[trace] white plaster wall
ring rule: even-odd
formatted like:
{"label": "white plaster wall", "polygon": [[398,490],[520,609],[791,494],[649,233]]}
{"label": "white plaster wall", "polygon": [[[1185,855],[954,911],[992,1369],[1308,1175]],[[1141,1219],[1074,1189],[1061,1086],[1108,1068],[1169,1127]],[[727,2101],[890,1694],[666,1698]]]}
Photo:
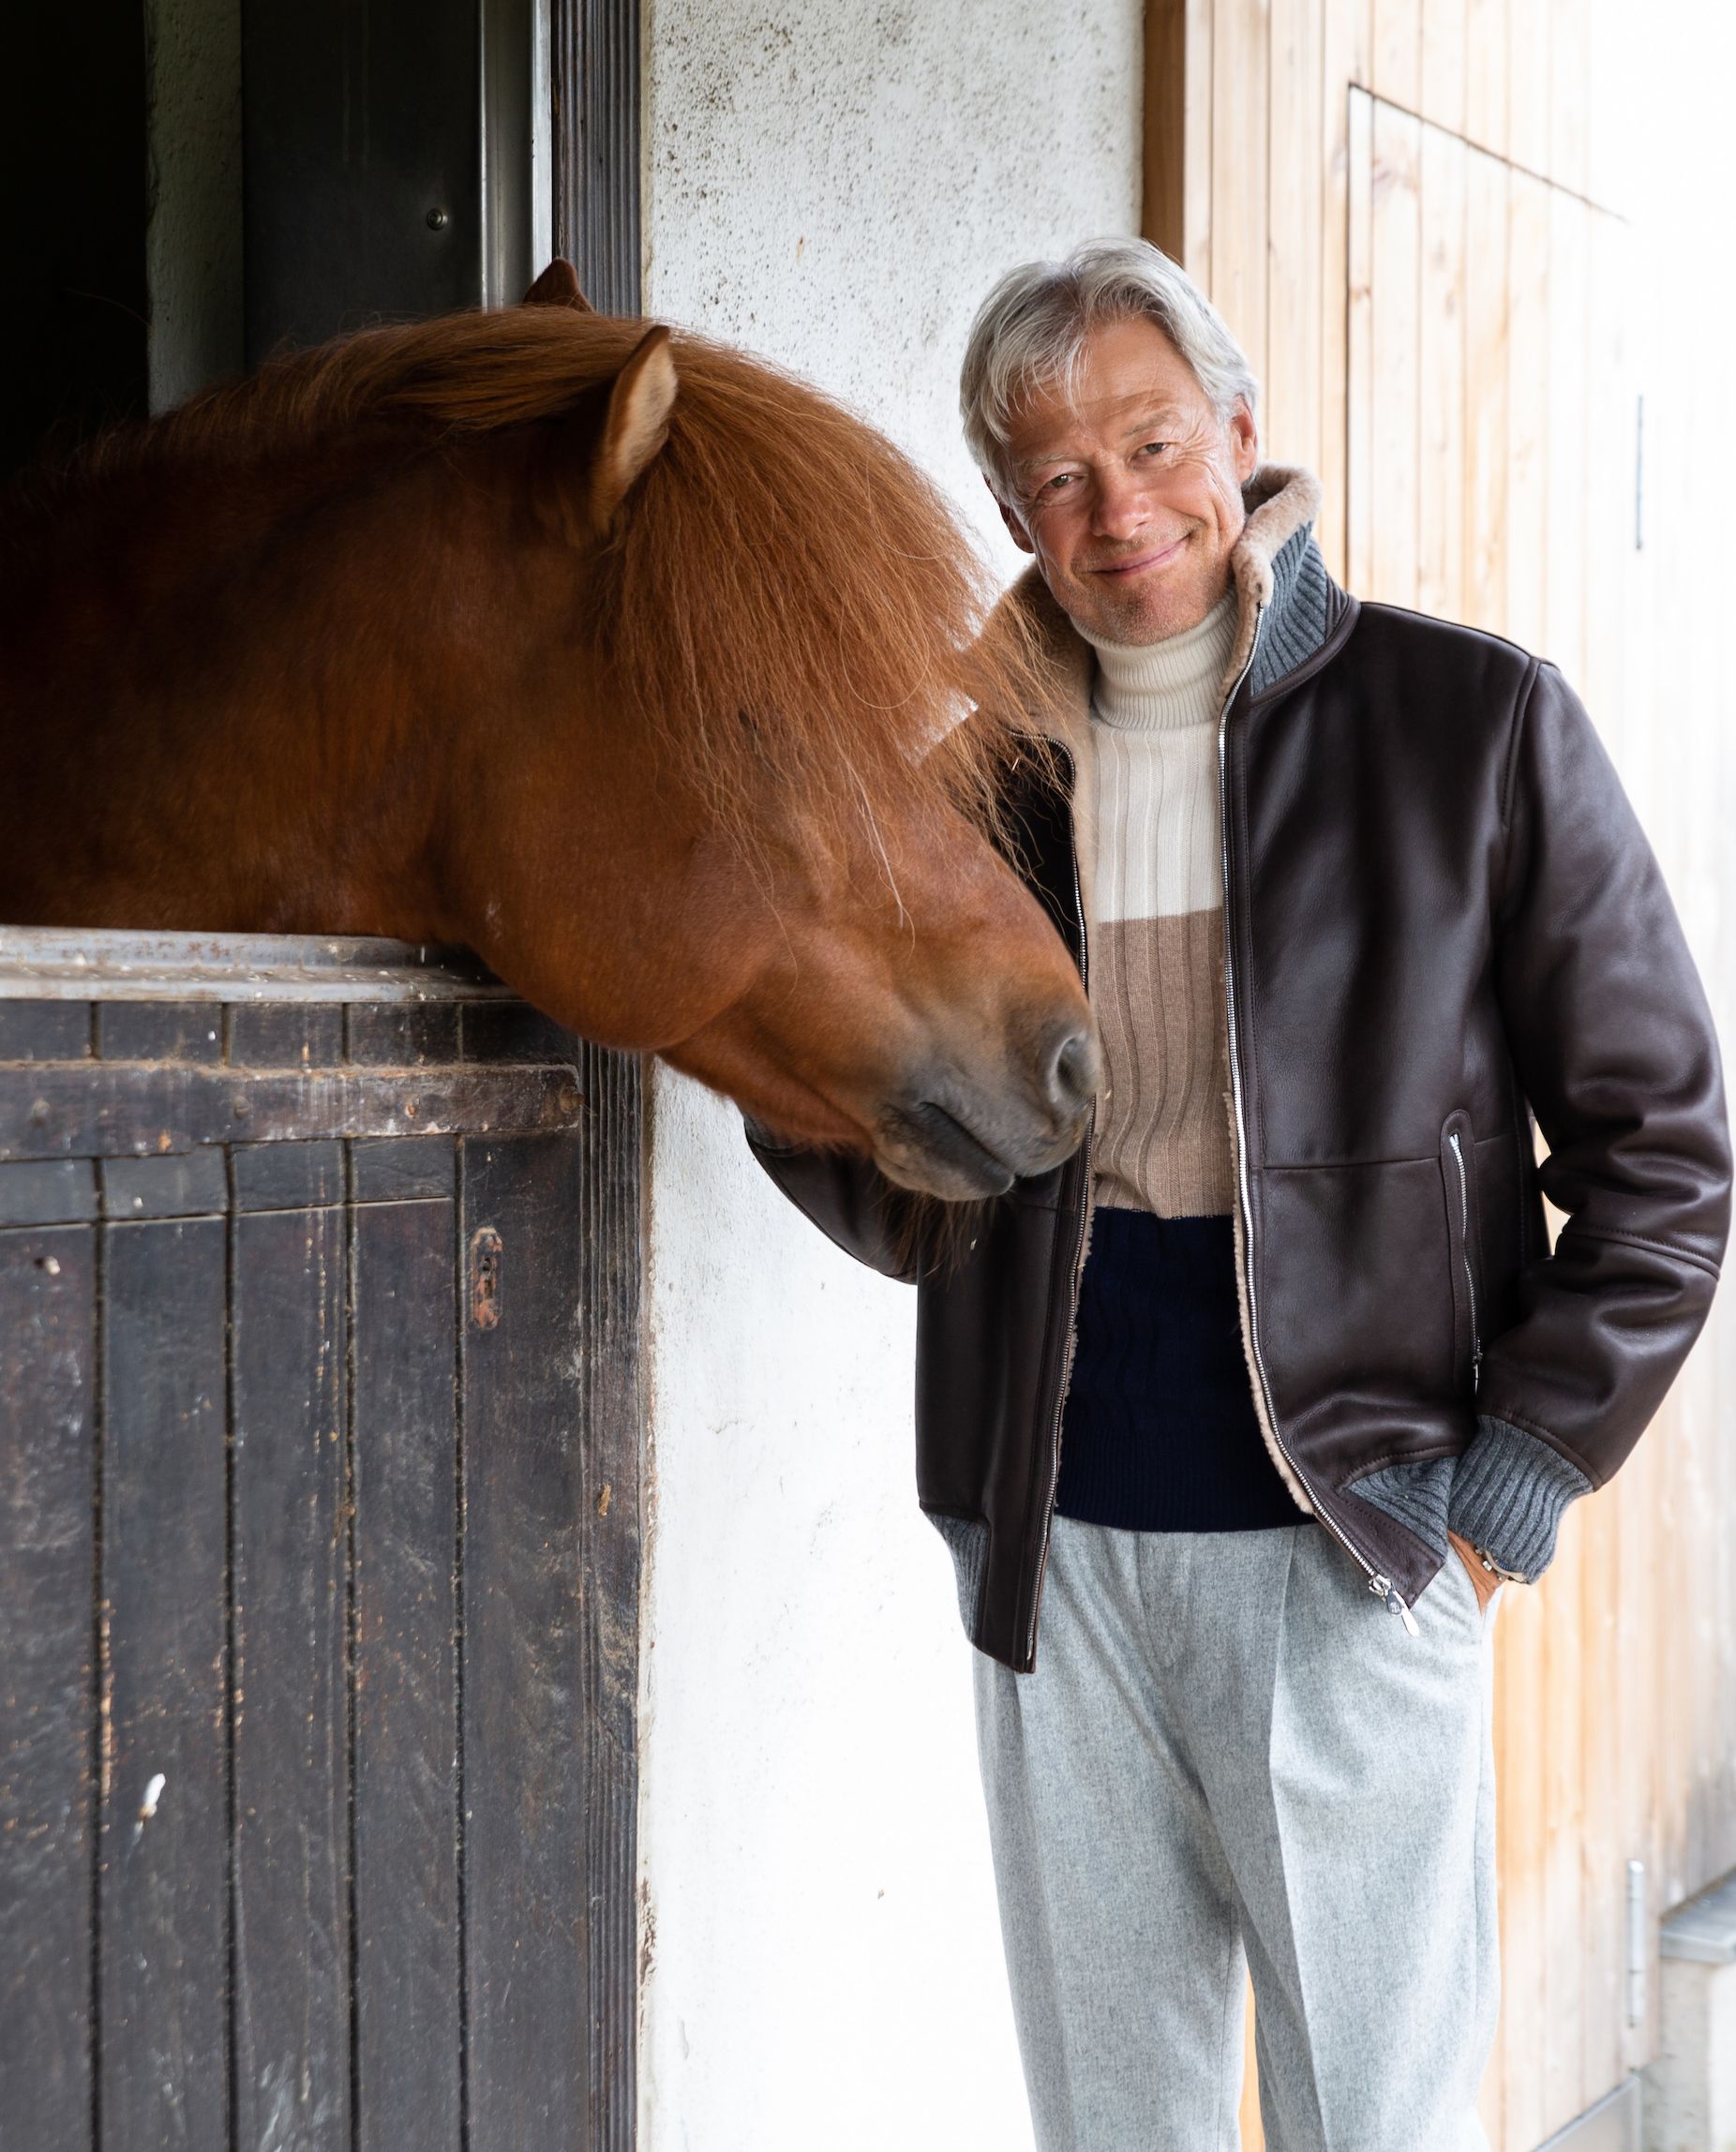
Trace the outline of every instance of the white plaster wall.
{"label": "white plaster wall", "polygon": [[[651,1297],[654,1493],[648,1532],[641,1841],[649,1965],[643,1994],[641,2141],[647,2152],[1017,2152],[1030,2141],[1001,1965],[970,1718],[970,1667],[943,1547],[914,1506],[910,1424],[913,1295],[852,1265],[785,1205],[747,1159],[734,1111],[661,1070],[653,1086]],[[1138,211],[1140,0],[970,0],[948,6],[856,0],[649,0],[646,136],[647,310],[735,339],[793,366],[854,403],[943,478],[1010,570],[1014,557],[958,441],[953,385],[970,313],[1000,269],[1099,232],[1133,229]]]}

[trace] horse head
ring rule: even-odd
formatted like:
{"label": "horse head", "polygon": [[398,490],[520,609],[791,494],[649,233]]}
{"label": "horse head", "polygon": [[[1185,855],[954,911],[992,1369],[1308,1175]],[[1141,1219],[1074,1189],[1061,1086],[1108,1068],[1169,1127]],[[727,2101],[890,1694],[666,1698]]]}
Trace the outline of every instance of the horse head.
{"label": "horse head", "polygon": [[982,635],[992,592],[955,516],[910,462],[856,415],[773,367],[698,337],[591,313],[563,263],[545,272],[526,306],[377,331],[282,360],[113,444],[14,517],[1,724],[19,772],[0,845],[0,916],[61,924],[394,935],[468,942],[525,996],[588,1039],[662,1054],[789,1138],[872,1154],[897,1183],[949,1199],[988,1194],[1056,1163],[1080,1142],[1100,1072],[1095,1033],[1077,967],[1007,857],[1025,835],[1007,801],[1044,756],[1030,722],[1050,684],[1036,647],[1016,630]]}

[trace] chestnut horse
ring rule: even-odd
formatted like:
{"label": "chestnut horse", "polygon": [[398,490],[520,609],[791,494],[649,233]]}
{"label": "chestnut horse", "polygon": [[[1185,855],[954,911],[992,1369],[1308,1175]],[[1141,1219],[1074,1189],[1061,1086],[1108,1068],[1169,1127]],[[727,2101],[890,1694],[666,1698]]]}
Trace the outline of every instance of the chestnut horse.
{"label": "chestnut horse", "polygon": [[662,1054],[792,1139],[870,1153],[897,1183],[950,1199],[992,1193],[1064,1158],[1079,1142],[1100,1066],[1087,1006],[1072,962],[995,845],[995,799],[1044,679],[1028,646],[982,635],[981,569],[937,493],[885,439],[814,390],[733,350],[587,309],[569,268],[553,265],[524,306],[377,330],[283,359],[145,426],[105,437],[61,475],[35,481],[0,517],[0,919],[15,924],[390,936],[467,944],[526,998],[591,1040]]}

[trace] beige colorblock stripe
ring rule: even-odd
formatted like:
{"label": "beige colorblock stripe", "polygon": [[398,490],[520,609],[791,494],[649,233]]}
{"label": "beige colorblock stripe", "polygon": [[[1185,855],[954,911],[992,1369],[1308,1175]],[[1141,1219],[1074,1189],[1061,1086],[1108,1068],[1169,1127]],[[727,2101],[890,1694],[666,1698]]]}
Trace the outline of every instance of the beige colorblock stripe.
{"label": "beige colorblock stripe", "polygon": [[1214,908],[1163,918],[1100,922],[1093,956],[1092,996],[1105,1052],[1107,1084],[1099,1105],[1095,1154],[1098,1202],[1113,1206],[1145,1208],[1165,1217],[1219,1216],[1232,1209],[1235,1188],[1230,1141],[1222,1102],[1228,1080],[1222,982],[1222,911]]}

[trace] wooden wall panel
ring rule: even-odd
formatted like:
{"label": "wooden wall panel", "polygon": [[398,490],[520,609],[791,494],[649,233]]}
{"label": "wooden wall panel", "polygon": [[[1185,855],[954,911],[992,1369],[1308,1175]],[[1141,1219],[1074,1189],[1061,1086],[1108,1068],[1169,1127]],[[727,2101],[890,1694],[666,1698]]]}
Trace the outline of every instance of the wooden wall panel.
{"label": "wooden wall panel", "polygon": [[1272,0],[1270,170],[1293,175],[1291,183],[1270,187],[1268,228],[1268,352],[1262,435],[1267,453],[1277,460],[1319,468],[1323,414],[1321,390],[1324,169],[1318,154],[1324,0]]}
{"label": "wooden wall panel", "polygon": [[1210,285],[1213,300],[1233,325],[1259,380],[1266,379],[1269,130],[1270,13],[1265,0],[1218,0],[1213,29]]}
{"label": "wooden wall panel", "polygon": [[[1180,217],[1189,262],[1264,371],[1264,442],[1277,459],[1313,460],[1323,481],[1322,552],[1353,590],[1489,628],[1555,660],[1585,697],[1669,873],[1697,946],[1724,969],[1725,829],[1736,816],[1736,748],[1710,715],[1729,703],[1728,660],[1700,627],[1717,594],[1699,574],[1686,482],[1648,486],[1647,516],[1669,536],[1636,552],[1632,234],[1605,206],[1625,199],[1623,55],[1632,19],[1614,0],[1186,0],[1187,161]],[[1569,1515],[1558,1564],[1537,1591],[1505,1592],[1495,1628],[1504,2014],[1482,2106],[1495,2152],[1530,2152],[1654,2052],[1657,1916],[1736,1861],[1736,1450],[1724,1436],[1736,1382],[1736,1322],[1715,1321],[1639,1451],[1612,1487]],[[1625,1879],[1630,1859],[1646,1862],[1652,1954],[1647,2014],[1627,2024]],[[1696,469],[1685,412],[1652,407],[1647,421],[1677,471]],[[1265,111],[1264,206],[1250,194],[1245,127]],[[1686,1573],[1706,1579],[1688,1604],[1669,1580]]]}
{"label": "wooden wall panel", "polygon": [[1468,0],[1422,0],[1420,108],[1422,115],[1442,129],[1462,135],[1466,125],[1467,57],[1466,46]]}
{"label": "wooden wall panel", "polygon": [[1508,405],[1504,391],[1509,307],[1508,242],[1510,224],[1509,169],[1504,160],[1472,150],[1465,157],[1466,224],[1465,279],[1465,411],[1461,484],[1465,555],[1462,586],[1466,622],[1496,634],[1504,633],[1506,605],[1504,531],[1507,455]]}
{"label": "wooden wall panel", "polygon": [[1430,126],[1419,127],[1419,200],[1420,220],[1418,539],[1416,602],[1421,610],[1453,620],[1464,620],[1465,519],[1466,341],[1465,337],[1467,154],[1459,139]]}

